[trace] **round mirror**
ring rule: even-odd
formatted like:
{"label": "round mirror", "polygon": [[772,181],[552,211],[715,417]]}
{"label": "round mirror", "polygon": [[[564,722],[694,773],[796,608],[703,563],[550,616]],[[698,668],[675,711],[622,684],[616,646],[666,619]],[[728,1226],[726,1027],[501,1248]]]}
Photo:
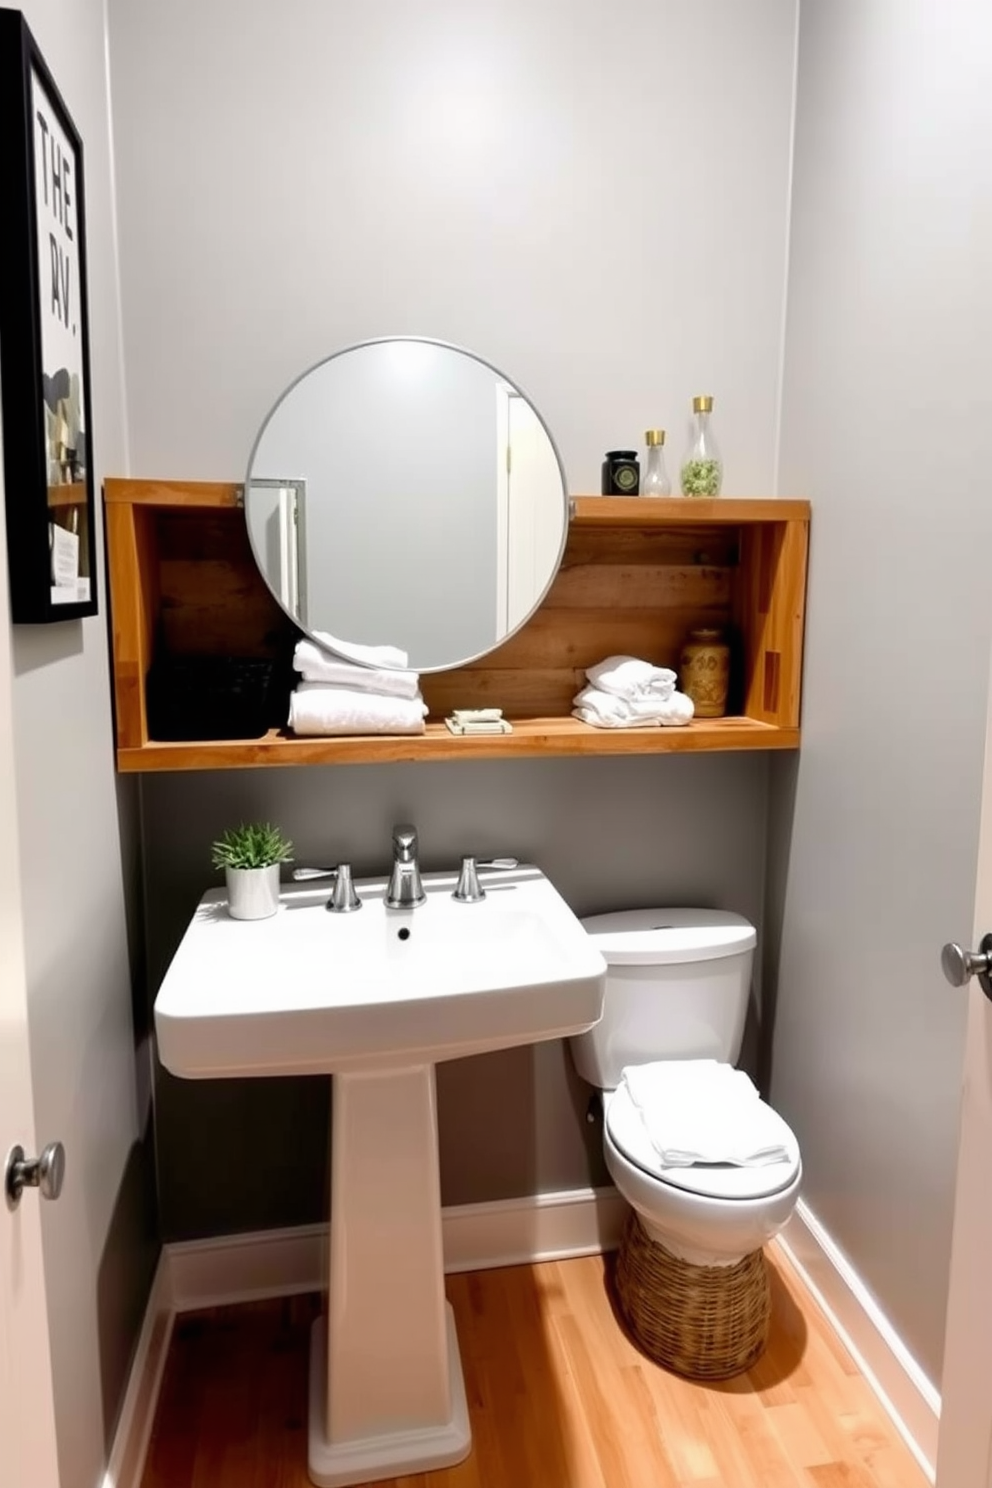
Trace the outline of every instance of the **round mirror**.
{"label": "round mirror", "polygon": [[273,594],[293,621],[318,640],[335,639],[343,646],[390,646],[407,653],[409,667],[422,672],[448,669],[479,658],[523,625],[540,603],[559,566],[567,532],[568,498],[561,460],[542,418],[516,385],[482,359],[451,346],[418,337],[371,341],[339,352],[304,373],[281,397],[261,428],[250,459],[245,491],[247,525],[255,559]]}

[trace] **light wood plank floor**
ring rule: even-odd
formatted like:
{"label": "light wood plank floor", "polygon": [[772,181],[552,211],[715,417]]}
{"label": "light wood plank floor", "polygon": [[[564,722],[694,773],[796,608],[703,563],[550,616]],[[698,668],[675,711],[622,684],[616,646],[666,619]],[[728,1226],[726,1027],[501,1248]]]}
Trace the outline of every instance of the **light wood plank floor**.
{"label": "light wood plank floor", "polygon": [[[456,1313],[474,1434],[473,1453],[464,1464],[441,1472],[389,1480],[388,1488],[799,1488],[925,1488],[926,1479],[779,1249],[769,1248],[774,1319],[769,1349],[748,1374],[717,1386],[687,1383],[645,1359],[619,1328],[610,1299],[611,1256],[450,1276],[447,1291]],[[296,1298],[186,1314],[177,1320],[142,1488],[306,1488],[306,1345],[317,1298]]]}

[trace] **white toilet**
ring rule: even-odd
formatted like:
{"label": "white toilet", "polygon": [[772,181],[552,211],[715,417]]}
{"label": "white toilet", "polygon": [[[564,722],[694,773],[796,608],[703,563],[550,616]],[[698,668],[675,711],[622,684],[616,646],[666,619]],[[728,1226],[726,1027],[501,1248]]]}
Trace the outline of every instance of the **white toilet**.
{"label": "white toilet", "polygon": [[803,1178],[798,1142],[785,1122],[765,1106],[761,1119],[774,1130],[785,1156],[764,1166],[705,1165],[664,1167],[657,1148],[657,1131],[649,1135],[620,1075],[625,1067],[669,1060],[714,1060],[734,1064],[740,1052],[749,995],[756,931],[742,916],[723,911],[661,908],[602,914],[582,921],[608,963],[603,1018],[590,1031],[570,1041],[575,1067],[585,1080],[603,1092],[605,1160],[616,1187],[637,1213],[646,1236],[673,1256],[693,1266],[731,1267],[766,1244],[790,1219]]}

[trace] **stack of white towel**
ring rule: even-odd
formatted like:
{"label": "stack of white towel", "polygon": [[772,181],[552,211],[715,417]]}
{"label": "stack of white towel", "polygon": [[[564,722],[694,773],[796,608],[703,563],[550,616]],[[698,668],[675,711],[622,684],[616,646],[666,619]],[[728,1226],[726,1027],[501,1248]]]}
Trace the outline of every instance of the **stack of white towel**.
{"label": "stack of white towel", "polygon": [[317,736],[383,734],[411,735],[424,733],[427,707],[420,692],[418,672],[407,669],[408,654],[392,646],[366,647],[344,642],[324,632],[314,632],[318,642],[303,639],[296,644],[293,664],[302,679],[290,696],[289,728],[298,735]]}
{"label": "stack of white towel", "polygon": [[781,1118],[761,1100],[747,1074],[717,1060],[661,1061],[623,1069],[621,1078],[663,1166],[674,1167],[710,1163],[757,1167],[789,1159]]}
{"label": "stack of white towel", "polygon": [[573,716],[588,724],[604,728],[675,726],[687,724],[693,716],[694,706],[690,698],[676,690],[677,674],[672,670],[629,656],[615,655],[588,669],[585,674],[589,684],[573,698]]}

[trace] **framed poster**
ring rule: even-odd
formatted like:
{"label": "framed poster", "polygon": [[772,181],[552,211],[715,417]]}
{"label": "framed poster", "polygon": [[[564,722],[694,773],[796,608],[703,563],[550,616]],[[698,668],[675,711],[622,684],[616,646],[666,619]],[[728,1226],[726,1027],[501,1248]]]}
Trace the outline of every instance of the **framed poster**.
{"label": "framed poster", "polygon": [[0,280],[0,404],[3,420],[3,462],[12,620],[39,623],[77,618],[97,613],[94,489],[92,467],[82,142],[21,12],[0,8],[0,198],[5,244],[5,268]]}

